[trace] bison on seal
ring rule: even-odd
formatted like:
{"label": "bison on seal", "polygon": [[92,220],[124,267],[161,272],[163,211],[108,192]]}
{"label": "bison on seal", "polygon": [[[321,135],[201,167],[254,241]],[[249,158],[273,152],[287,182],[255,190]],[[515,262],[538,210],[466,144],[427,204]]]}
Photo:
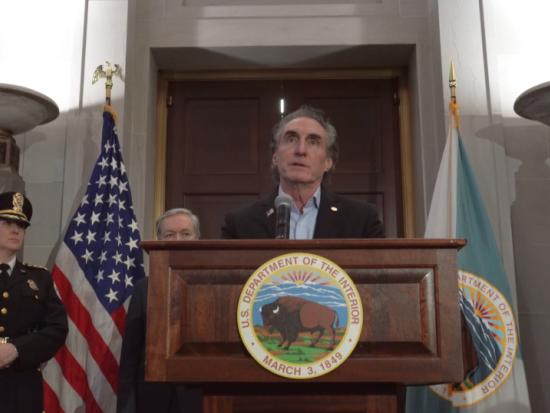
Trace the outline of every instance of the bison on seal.
{"label": "bison on seal", "polygon": [[[271,303],[263,305],[260,310],[264,327],[268,327],[271,331],[276,330],[281,334],[281,340],[278,344],[278,346],[288,350],[289,346],[297,339],[299,332],[318,332],[319,334],[310,346],[314,347],[328,329],[332,335],[332,345],[329,349],[333,349],[335,345],[335,330],[334,326],[338,326],[338,320],[337,313],[332,309],[326,306],[299,297],[291,296],[283,296]],[[286,342],[286,346],[282,346]]]}

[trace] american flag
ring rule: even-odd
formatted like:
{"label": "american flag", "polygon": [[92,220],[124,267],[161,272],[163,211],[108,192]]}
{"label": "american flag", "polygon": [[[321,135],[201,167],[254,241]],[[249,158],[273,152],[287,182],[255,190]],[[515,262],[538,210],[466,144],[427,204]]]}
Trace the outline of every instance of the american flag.
{"label": "american flag", "polygon": [[55,284],[69,316],[69,334],[65,344],[44,369],[44,405],[46,413],[101,412],[108,413],[115,412],[118,377],[118,366],[126,313],[125,303],[137,281],[144,276],[142,251],[139,246],[140,234],[133,209],[129,183],[121,153],[113,116],[107,108],[103,115],[102,147],[84,196],[69,226],[59,249],[52,272]]}

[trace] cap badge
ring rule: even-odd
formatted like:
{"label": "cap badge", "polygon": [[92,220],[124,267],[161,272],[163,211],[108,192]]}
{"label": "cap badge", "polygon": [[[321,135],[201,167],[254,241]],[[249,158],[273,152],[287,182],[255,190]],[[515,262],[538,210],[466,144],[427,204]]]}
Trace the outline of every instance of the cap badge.
{"label": "cap badge", "polygon": [[15,193],[13,196],[12,200],[13,208],[14,211],[19,213],[23,213],[24,198],[22,194],[20,193]]}

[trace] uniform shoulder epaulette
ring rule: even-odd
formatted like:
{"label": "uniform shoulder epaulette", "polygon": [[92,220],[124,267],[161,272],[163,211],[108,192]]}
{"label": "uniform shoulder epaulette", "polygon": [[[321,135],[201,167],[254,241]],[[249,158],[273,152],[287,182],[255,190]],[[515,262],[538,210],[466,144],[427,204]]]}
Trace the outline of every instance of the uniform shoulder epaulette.
{"label": "uniform shoulder epaulette", "polygon": [[34,265],[26,263],[23,263],[24,266],[28,268],[37,269],[45,270],[48,271],[48,268],[47,268],[43,266]]}

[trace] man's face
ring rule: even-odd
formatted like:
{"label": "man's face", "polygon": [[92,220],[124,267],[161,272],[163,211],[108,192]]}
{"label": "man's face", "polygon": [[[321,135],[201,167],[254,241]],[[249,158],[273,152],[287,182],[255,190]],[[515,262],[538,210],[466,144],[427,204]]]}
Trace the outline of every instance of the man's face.
{"label": "man's face", "polygon": [[0,251],[8,255],[12,255],[16,253],[22,246],[25,234],[26,229],[13,222],[0,219]]}
{"label": "man's face", "polygon": [[191,218],[184,214],[175,214],[163,219],[160,225],[160,231],[159,240],[192,240],[197,238]]}
{"label": "man's face", "polygon": [[273,165],[277,167],[279,173],[281,184],[285,185],[302,184],[310,184],[317,187],[321,183],[324,173],[332,167],[333,161],[328,155],[328,140],[326,132],[322,126],[316,121],[309,118],[301,117],[290,121],[283,130],[272,158]]}

